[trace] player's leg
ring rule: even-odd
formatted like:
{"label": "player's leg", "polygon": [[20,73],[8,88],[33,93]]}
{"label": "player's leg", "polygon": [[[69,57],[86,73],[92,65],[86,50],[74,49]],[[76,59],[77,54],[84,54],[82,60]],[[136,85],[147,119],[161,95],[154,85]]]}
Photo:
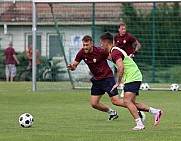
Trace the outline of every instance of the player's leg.
{"label": "player's leg", "polygon": [[90,99],[92,108],[96,109],[100,111],[109,113],[110,115],[109,119],[107,120],[111,121],[117,118],[118,118],[118,116],[117,112],[112,109],[106,105],[100,102],[100,100],[102,96],[103,95],[91,95],[91,101]]}
{"label": "player's leg", "polygon": [[155,119],[154,126],[157,126],[159,124],[161,116],[163,115],[163,111],[159,109],[151,107],[148,106],[141,103],[135,103],[136,106],[138,110],[151,113],[152,114],[153,114]]}
{"label": "player's leg", "polygon": [[129,83],[126,83],[124,87],[124,91],[125,91],[123,100],[125,105],[128,109],[131,114],[135,120],[137,126],[132,129],[135,130],[139,130],[144,129],[144,126],[140,117],[139,116],[138,111],[138,107],[137,109],[135,102],[136,104],[135,100],[136,102],[136,96],[139,95],[139,90],[141,83],[142,82],[133,82]]}
{"label": "player's leg", "polygon": [[100,100],[102,96],[103,94],[104,96],[105,91],[101,88],[103,84],[104,86],[104,81],[100,80],[97,80],[91,79],[92,85],[93,83],[91,90],[91,106],[96,109],[101,111],[106,112],[110,114],[110,116],[108,120],[109,121],[111,121],[117,118],[118,118],[118,116],[117,112],[112,109],[106,105],[100,102]]}
{"label": "player's leg", "polygon": [[[161,115],[162,117],[163,112],[162,110],[150,107],[141,103],[135,103],[135,107],[136,106],[138,110],[143,111],[149,112],[153,114],[155,118],[155,122],[154,125],[157,126],[160,121]],[[124,89],[126,92],[130,92],[130,91],[134,93],[134,91],[136,95],[139,95],[139,90],[141,83],[139,82],[132,82],[134,83],[129,83],[125,85]],[[134,103],[136,101],[135,99]]]}
{"label": "player's leg", "polygon": [[136,98],[136,94],[132,92],[125,92],[124,95],[125,93],[123,100],[126,106],[133,117],[136,123],[136,126],[132,129],[135,130],[141,130],[145,128],[140,117],[138,113],[138,111],[134,103],[135,103]]}
{"label": "player's leg", "polygon": [[98,110],[105,112],[109,111],[109,107],[106,105],[100,102],[100,100],[102,96],[103,95],[91,95],[90,104],[91,102],[91,107]]}
{"label": "player's leg", "polygon": [[[102,88],[105,92],[107,92],[113,105],[119,106],[127,108],[124,103],[122,98],[121,100],[118,95],[118,90],[116,89],[113,90],[113,92],[110,92],[115,83],[115,82],[114,78],[108,78],[104,80],[105,86],[104,84]],[[145,120],[145,116],[140,112],[140,113],[139,115],[143,122]],[[101,83],[103,84],[103,82]],[[139,114],[139,111],[138,112]]]}

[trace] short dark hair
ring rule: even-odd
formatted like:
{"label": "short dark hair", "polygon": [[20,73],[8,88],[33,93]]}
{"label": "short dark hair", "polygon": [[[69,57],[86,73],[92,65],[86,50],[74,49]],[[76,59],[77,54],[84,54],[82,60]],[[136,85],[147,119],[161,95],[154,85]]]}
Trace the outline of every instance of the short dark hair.
{"label": "short dark hair", "polygon": [[82,41],[88,42],[88,41],[92,42],[92,37],[88,35],[85,35],[82,39]]}
{"label": "short dark hair", "polygon": [[100,38],[102,40],[106,40],[111,43],[113,43],[113,35],[111,33],[107,32],[103,34]]}

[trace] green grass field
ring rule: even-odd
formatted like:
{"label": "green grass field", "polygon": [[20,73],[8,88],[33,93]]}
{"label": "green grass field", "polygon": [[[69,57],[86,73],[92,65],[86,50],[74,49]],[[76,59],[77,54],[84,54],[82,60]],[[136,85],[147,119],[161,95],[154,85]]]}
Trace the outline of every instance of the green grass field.
{"label": "green grass field", "polygon": [[[154,120],[153,115],[146,113],[146,121],[144,122],[146,129],[141,131],[133,131],[131,130],[135,125],[134,121],[127,109],[118,107],[112,105],[107,95],[103,97],[102,101],[114,109],[118,111],[119,115],[118,119],[112,122],[107,122],[108,114],[106,113],[100,112],[91,108],[89,103],[90,99],[90,90],[76,90],[54,91],[43,91],[31,92],[31,83],[15,82],[12,83],[0,82],[1,87],[0,92],[0,141],[173,141],[177,141],[181,140],[180,134],[181,130],[181,119],[180,121],[181,113],[180,111],[181,107],[181,91],[177,92],[167,91],[141,91],[137,101],[154,107],[158,107],[164,110],[164,114],[159,125],[155,128],[153,124]],[[19,124],[18,120],[19,116],[26,112],[28,112],[33,115],[35,122],[31,128],[22,128]]]}

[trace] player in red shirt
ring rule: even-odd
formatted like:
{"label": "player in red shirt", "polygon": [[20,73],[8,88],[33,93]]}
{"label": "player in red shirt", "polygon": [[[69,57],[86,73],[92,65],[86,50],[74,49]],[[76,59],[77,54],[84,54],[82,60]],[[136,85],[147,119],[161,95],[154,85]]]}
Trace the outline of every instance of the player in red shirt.
{"label": "player in red shirt", "polygon": [[[126,25],[125,23],[120,23],[118,27],[119,34],[118,32],[114,37],[114,42],[115,46],[116,46],[124,50],[127,54],[129,56],[133,58],[134,58],[134,54],[139,52],[139,50],[141,46],[141,45],[137,39],[131,34],[126,31],[127,26]],[[133,46],[134,44],[136,45],[134,50]]]}
{"label": "player in red shirt", "polygon": [[[127,26],[126,25],[125,23],[120,23],[118,27],[118,32],[114,37],[114,42],[115,46],[116,46],[124,50],[127,54],[129,56],[133,59],[135,58],[135,54],[137,54],[138,53],[141,46],[141,45],[137,39],[131,34],[126,31]],[[122,97],[124,97],[124,91],[122,91],[121,96]],[[124,82],[122,79],[122,83],[124,86]],[[135,45],[135,50],[133,46],[133,45]]]}
{"label": "player in red shirt", "polygon": [[91,91],[91,100],[90,102],[92,107],[98,110],[109,113],[110,115],[108,121],[111,121],[117,118],[118,118],[118,113],[106,105],[100,102],[101,97],[103,96],[106,91],[108,93],[111,100],[114,105],[120,105],[117,103],[121,102],[123,105],[123,102],[119,101],[118,96],[118,91],[116,88],[111,94],[110,92],[112,87],[115,83],[114,76],[113,78],[113,73],[109,66],[107,62],[107,59],[109,55],[108,51],[107,53],[103,48],[93,46],[93,44],[92,37],[91,37],[87,35],[83,37],[82,41],[83,47],[77,54],[75,59],[72,63],[67,66],[68,69],[72,70],[72,71],[76,69],[79,63],[83,60],[88,66],[93,76],[91,79],[92,84]]}

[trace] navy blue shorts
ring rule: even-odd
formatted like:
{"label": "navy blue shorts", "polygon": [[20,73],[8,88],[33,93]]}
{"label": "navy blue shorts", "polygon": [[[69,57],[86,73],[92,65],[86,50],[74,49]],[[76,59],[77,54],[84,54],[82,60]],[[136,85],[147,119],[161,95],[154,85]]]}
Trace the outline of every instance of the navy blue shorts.
{"label": "navy blue shorts", "polygon": [[126,83],[124,86],[124,92],[132,92],[137,94],[135,95],[139,95],[139,91],[141,83],[141,81],[136,81],[134,82]]}
{"label": "navy blue shorts", "polygon": [[107,78],[100,80],[94,80],[93,77],[90,81],[92,82],[91,92],[91,95],[104,95],[106,91],[108,93],[109,97],[116,96],[114,95],[118,95],[118,91],[116,87],[116,89],[114,89],[114,91],[110,93],[110,92],[112,88],[115,84],[115,81],[113,77],[109,77],[111,78]]}

